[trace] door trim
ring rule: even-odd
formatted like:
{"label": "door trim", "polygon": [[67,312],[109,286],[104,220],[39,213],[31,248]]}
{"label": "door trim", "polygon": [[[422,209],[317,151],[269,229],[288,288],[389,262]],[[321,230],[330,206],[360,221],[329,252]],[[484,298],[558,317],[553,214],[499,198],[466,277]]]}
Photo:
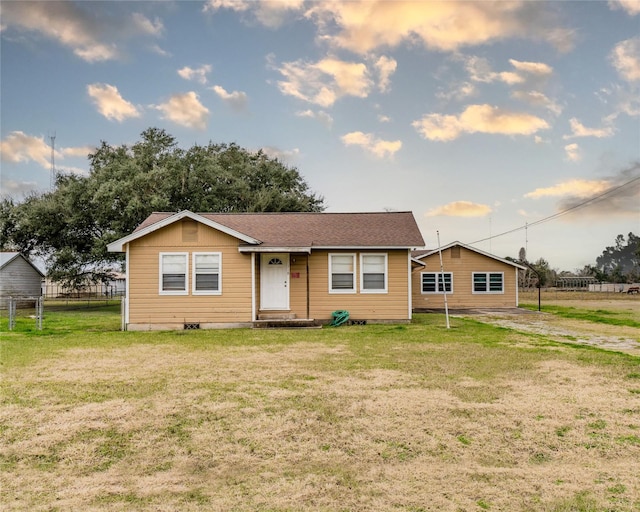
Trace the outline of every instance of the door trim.
{"label": "door trim", "polygon": [[[289,253],[261,253],[260,268],[260,310],[269,311],[286,311],[290,309],[290,257]],[[274,297],[266,295],[268,291],[273,289],[274,284],[272,282],[266,283],[267,276],[274,277],[264,272],[268,267],[270,261],[277,259],[282,261],[281,275],[280,275],[282,286],[282,300],[280,304],[269,305],[268,301]]]}

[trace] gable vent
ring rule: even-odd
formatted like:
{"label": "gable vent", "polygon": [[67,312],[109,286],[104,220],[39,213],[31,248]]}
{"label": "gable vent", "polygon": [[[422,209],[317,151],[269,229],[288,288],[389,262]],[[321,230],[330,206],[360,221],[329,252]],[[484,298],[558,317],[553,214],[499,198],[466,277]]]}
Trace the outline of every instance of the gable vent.
{"label": "gable vent", "polygon": [[188,219],[184,219],[181,224],[182,224],[182,242],[198,242],[198,223],[192,220]]}

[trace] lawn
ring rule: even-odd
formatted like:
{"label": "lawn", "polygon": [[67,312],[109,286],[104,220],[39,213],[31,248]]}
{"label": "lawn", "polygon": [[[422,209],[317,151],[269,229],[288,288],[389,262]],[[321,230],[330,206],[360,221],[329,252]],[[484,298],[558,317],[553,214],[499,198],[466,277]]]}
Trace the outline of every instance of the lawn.
{"label": "lawn", "polygon": [[42,331],[36,331],[28,321],[9,334],[2,325],[2,384],[0,421],[3,510],[250,511],[632,511],[640,509],[640,358],[626,354],[558,343],[546,337],[488,325],[469,318],[453,318],[447,331],[443,315],[417,315],[411,325],[373,325],[303,330],[229,330],[161,332],[119,332],[118,307],[110,306],[85,312],[48,311]]}

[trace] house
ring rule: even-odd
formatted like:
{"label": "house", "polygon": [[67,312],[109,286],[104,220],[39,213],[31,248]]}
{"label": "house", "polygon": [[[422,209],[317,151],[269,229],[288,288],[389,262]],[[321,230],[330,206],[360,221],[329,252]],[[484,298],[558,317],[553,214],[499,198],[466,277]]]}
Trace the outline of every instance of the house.
{"label": "house", "polygon": [[423,246],[424,242],[411,212],[359,213],[195,213],[183,211],[178,213],[153,213],[130,234],[108,245],[109,252],[125,252],[127,281],[123,325],[130,330],[208,328],[227,326],[251,326],[262,320],[285,320],[302,319],[319,323],[330,323],[334,311],[348,311],[351,319],[372,322],[405,322],[411,320],[411,249]]}
{"label": "house", "polygon": [[[413,304],[414,311],[444,308],[444,293],[446,288],[447,307],[454,309],[491,308],[518,308],[518,271],[527,269],[524,266],[482,251],[459,242],[453,242],[439,249],[413,252],[414,261],[419,262],[425,266],[415,266],[412,272]],[[440,259],[440,251],[442,255],[442,266]]]}
{"label": "house", "polygon": [[44,275],[28,258],[18,252],[0,252],[0,302],[3,308],[7,307],[7,301],[9,297],[20,298],[20,303],[27,302],[32,302],[42,295],[42,282]]}

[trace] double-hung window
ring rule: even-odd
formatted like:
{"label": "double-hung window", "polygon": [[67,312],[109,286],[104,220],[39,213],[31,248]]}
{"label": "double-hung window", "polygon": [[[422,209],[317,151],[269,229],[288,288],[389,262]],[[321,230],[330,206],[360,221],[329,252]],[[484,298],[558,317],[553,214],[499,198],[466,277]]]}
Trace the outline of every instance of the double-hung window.
{"label": "double-hung window", "polygon": [[421,274],[421,289],[423,294],[434,293],[453,293],[453,277],[451,272],[447,272],[443,273],[439,272],[432,272],[430,273],[426,272]]}
{"label": "double-hung window", "polygon": [[355,293],[355,272],[356,258],[355,254],[329,254],[329,291],[332,293]]}
{"label": "double-hung window", "polygon": [[360,254],[361,290],[362,293],[387,293],[387,254]]}
{"label": "double-hung window", "polygon": [[159,268],[160,272],[159,281],[159,293],[166,295],[184,295],[188,294],[187,282],[188,270],[188,253],[160,253],[159,258]]}
{"label": "double-hung window", "polygon": [[496,294],[504,293],[504,274],[501,272],[474,272],[472,276],[473,282],[473,293],[498,293]]}
{"label": "double-hung window", "polygon": [[212,253],[196,252],[192,255],[193,261],[192,266],[193,270],[192,285],[194,295],[212,295],[221,293],[221,253]]}

